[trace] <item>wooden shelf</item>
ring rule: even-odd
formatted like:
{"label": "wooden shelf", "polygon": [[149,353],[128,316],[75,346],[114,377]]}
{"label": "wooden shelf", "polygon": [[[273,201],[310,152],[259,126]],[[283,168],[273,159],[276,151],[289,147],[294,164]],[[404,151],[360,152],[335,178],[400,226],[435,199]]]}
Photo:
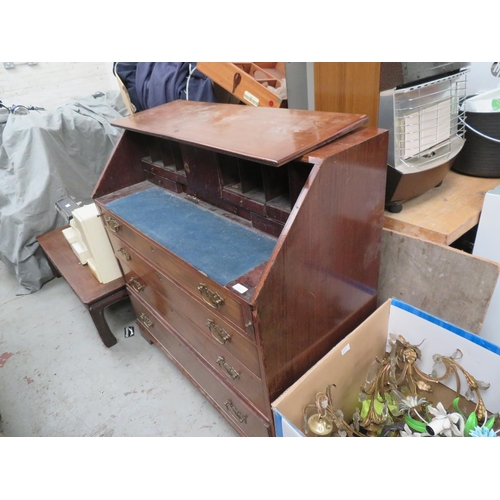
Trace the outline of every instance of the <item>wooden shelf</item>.
{"label": "wooden shelf", "polygon": [[478,223],[483,204],[485,194],[500,184],[500,178],[482,178],[469,176],[450,171],[445,178],[441,186],[434,188],[419,196],[404,203],[402,212],[395,214],[385,211],[384,216],[384,227],[405,234],[418,237],[432,242],[449,245],[472,228]]}

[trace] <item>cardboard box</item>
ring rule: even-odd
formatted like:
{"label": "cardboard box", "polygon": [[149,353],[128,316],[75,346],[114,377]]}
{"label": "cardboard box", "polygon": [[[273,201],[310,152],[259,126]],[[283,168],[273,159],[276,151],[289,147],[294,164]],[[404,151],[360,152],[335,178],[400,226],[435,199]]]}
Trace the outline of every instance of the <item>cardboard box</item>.
{"label": "cardboard box", "polygon": [[[484,339],[395,299],[389,299],[285,392],[272,405],[277,437],[304,437],[303,411],[306,405],[314,403],[316,392],[325,391],[329,384],[335,384],[332,393],[334,406],[343,410],[346,420],[350,420],[355,408],[359,405],[358,396],[368,370],[375,358],[381,359],[388,348],[389,333],[401,335],[409,342],[416,345],[421,344],[422,359],[418,361],[418,365],[424,373],[431,373],[433,368],[433,355],[437,353],[446,356],[452,356],[458,348],[463,354],[459,362],[462,367],[478,380],[490,383],[490,387],[481,393],[488,412],[500,412],[500,348]],[[428,400],[436,404],[441,401],[446,407],[456,395],[456,382],[453,376],[443,383],[442,393],[428,396]],[[461,375],[461,395],[465,396],[468,386]]]}

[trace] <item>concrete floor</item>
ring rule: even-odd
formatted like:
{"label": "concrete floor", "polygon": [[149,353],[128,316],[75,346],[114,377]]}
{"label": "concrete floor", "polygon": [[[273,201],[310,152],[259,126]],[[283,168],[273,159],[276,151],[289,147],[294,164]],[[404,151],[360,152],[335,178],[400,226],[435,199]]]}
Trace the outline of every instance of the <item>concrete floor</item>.
{"label": "concrete floor", "polygon": [[[15,296],[18,286],[16,278],[8,272],[4,264],[0,262],[0,433],[7,437],[71,437],[96,436],[145,437],[151,436],[236,437],[237,433],[232,428],[191,384],[159,349],[144,340],[135,324],[134,314],[128,300],[107,308],[106,314],[111,328],[119,342],[109,350],[102,344],[89,314],[63,278],[56,278],[45,284],[39,291],[29,295]],[[124,338],[124,326],[135,325],[135,336]]]}

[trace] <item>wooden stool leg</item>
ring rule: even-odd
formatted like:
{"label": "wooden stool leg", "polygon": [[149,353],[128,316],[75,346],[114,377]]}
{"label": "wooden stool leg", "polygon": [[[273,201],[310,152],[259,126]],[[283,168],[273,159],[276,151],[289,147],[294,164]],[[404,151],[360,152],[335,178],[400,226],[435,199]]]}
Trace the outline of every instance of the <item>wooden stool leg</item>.
{"label": "wooden stool leg", "polygon": [[88,309],[97,330],[105,346],[109,348],[116,344],[117,340],[111,331],[105,317],[104,312],[107,307],[128,297],[126,290],[120,290],[120,291],[88,306]]}

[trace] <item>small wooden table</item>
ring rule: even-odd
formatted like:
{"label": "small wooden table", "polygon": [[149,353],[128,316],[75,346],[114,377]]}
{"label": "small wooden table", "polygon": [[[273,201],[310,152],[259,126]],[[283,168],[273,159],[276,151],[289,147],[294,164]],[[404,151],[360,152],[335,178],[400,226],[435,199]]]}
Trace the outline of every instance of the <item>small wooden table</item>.
{"label": "small wooden table", "polygon": [[421,238],[428,241],[445,245],[449,245],[478,224],[485,194],[500,184],[500,178],[486,178],[474,177],[450,171],[444,179],[442,184],[413,199],[403,203],[403,211],[395,214],[386,211],[384,215],[384,227],[407,235]]}
{"label": "small wooden table", "polygon": [[82,265],[68,243],[62,232],[67,226],[50,231],[36,238],[38,242],[44,251],[57,277],[62,276],[89,311],[98,332],[105,346],[109,348],[117,343],[117,339],[111,331],[103,313],[107,307],[128,297],[125,281],[122,277],[105,284],[101,284],[86,265]]}

